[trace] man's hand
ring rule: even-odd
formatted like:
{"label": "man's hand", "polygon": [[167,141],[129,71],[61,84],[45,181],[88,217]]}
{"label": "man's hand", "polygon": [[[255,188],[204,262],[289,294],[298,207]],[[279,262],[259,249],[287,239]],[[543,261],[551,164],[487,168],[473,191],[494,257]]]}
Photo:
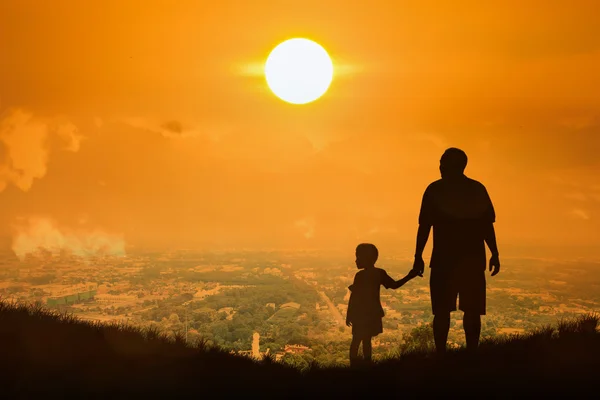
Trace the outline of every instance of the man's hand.
{"label": "man's hand", "polygon": [[419,257],[415,257],[415,258],[413,266],[413,272],[414,270],[417,276],[423,277],[423,275],[425,268],[425,264],[423,259],[422,256],[417,256]]}
{"label": "man's hand", "polygon": [[489,262],[489,271],[492,271],[491,276],[493,276],[497,275],[500,271],[500,265],[499,256],[497,255],[492,255]]}
{"label": "man's hand", "polygon": [[351,327],[352,325],[352,324],[349,319],[346,319],[346,326]]}
{"label": "man's hand", "polygon": [[413,269],[409,271],[406,277],[406,279],[410,280],[419,275],[418,271],[413,268]]}

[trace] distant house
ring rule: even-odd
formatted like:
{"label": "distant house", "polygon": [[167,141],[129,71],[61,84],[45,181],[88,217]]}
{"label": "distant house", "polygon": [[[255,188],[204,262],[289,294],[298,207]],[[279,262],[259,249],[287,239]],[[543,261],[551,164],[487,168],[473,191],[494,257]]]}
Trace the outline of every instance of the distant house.
{"label": "distant house", "polygon": [[285,353],[294,354],[301,354],[305,352],[306,351],[312,351],[312,349],[306,346],[294,344],[290,345],[285,345],[284,350]]}
{"label": "distant house", "polygon": [[289,303],[282,304],[280,307],[280,309],[288,308],[292,308],[299,309],[301,305],[298,303],[293,302],[289,302]]}
{"label": "distant house", "polygon": [[119,303],[134,303],[139,302],[139,298],[137,296],[127,295],[118,295],[103,294],[95,296],[98,303],[106,303],[110,304]]}

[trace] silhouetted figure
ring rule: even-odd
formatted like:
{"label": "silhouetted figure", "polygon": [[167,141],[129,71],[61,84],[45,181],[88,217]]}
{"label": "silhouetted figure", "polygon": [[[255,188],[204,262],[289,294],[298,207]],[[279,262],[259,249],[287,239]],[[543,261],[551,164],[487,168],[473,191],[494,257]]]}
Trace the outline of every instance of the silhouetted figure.
{"label": "silhouetted figure", "polygon": [[486,281],[485,277],[486,261],[485,242],[491,251],[489,267],[493,277],[501,270],[494,228],[495,210],[484,185],[463,175],[467,162],[467,156],[462,150],[455,148],[448,148],[442,156],[440,162],[441,179],[430,184],[424,193],[420,212],[414,265],[413,269],[422,277],[425,268],[422,253],[427,242],[431,228],[433,227],[433,249],[430,266],[431,270],[430,287],[432,305],[434,338],[437,351],[440,356],[445,353],[450,321],[450,313],[456,310],[457,295],[459,299],[459,309],[464,312],[463,323],[468,351],[472,352],[478,348],[481,326],[481,316],[486,314]]}
{"label": "silhouetted figure", "polygon": [[387,289],[396,289],[402,286],[411,279],[417,276],[417,272],[412,269],[406,277],[397,281],[393,280],[384,270],[374,266],[378,258],[378,249],[372,244],[364,243],[358,245],[356,249],[356,267],[362,271],[356,273],[353,284],[349,288],[351,293],[348,305],[346,322],[347,326],[352,326],[352,339],[350,349],[350,360],[351,366],[355,365],[358,358],[358,349],[362,342],[363,358],[366,363],[370,363],[372,359],[372,353],[371,338],[383,332],[382,319],[385,314],[380,302],[380,286],[382,285]]}

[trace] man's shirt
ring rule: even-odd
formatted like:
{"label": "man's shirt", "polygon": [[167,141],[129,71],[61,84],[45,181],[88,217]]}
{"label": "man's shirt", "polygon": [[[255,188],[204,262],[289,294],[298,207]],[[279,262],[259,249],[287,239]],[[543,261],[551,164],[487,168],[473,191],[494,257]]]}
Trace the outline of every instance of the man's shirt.
{"label": "man's shirt", "polygon": [[430,267],[435,268],[486,268],[486,258],[484,237],[489,225],[495,222],[495,211],[490,198],[484,185],[475,180],[463,176],[459,178],[438,180],[429,185],[424,193],[419,218],[419,224],[433,226],[433,250]]}

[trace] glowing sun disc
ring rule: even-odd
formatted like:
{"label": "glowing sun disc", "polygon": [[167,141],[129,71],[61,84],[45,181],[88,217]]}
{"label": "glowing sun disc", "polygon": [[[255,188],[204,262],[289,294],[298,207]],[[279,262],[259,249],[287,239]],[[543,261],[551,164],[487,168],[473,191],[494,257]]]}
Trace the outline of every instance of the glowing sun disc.
{"label": "glowing sun disc", "polygon": [[286,102],[294,104],[305,104],[320,98],[328,89],[333,78],[333,63],[326,50],[316,42],[302,38],[295,38],[284,41],[274,48],[269,55],[265,64],[265,75],[268,86],[275,95]]}

